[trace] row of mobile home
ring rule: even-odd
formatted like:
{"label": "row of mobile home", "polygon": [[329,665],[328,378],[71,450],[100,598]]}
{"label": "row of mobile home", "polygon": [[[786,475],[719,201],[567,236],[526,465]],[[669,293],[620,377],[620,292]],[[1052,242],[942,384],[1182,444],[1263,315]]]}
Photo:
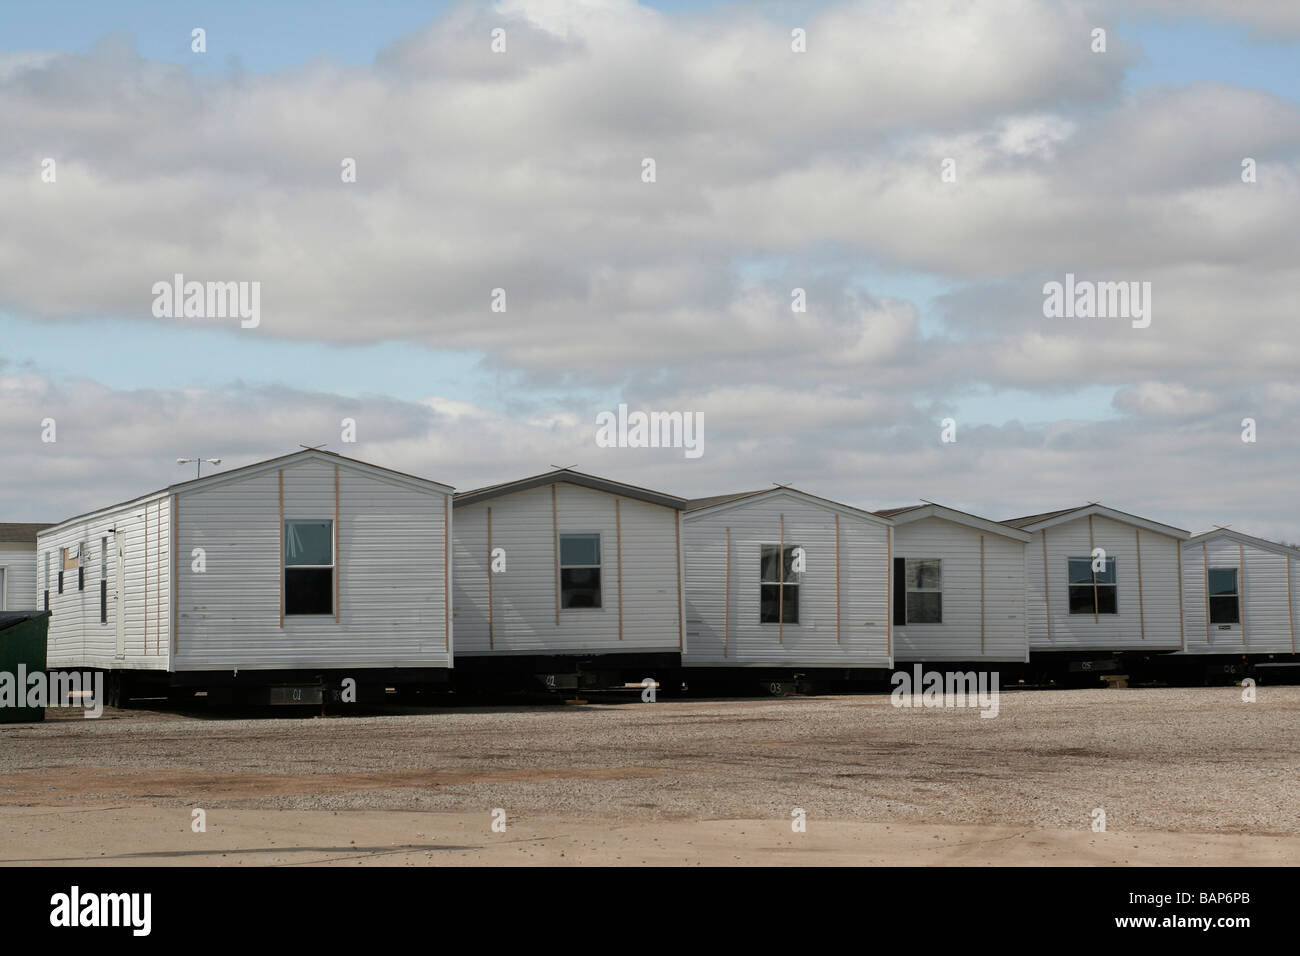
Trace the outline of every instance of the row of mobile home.
{"label": "row of mobile home", "polygon": [[21,604],[51,610],[48,666],[107,671],[111,698],[142,691],[223,693],[255,686],[273,702],[317,702],[351,681],[367,689],[405,686],[520,687],[539,681],[555,689],[656,679],[665,690],[716,681],[883,680],[896,665],[918,663],[998,669],[1026,675],[1136,669],[1158,660],[1256,660],[1272,664],[1295,660],[1296,549],[1222,529],[1200,535],[1095,504],[998,522],[930,502],[870,512],[785,486],[691,500],[566,469],[467,491],[313,448],[190,481],[49,526],[0,526],[0,610]]}

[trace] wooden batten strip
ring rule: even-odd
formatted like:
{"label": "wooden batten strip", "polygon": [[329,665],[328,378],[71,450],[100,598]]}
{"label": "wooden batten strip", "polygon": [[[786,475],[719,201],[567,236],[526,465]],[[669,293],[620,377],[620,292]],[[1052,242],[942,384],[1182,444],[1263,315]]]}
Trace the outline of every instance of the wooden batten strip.
{"label": "wooden batten strip", "polygon": [[728,656],[729,646],[729,627],[730,593],[731,542],[731,529],[726,527],[724,570],[724,658]]}
{"label": "wooden batten strip", "polygon": [[624,637],[623,614],[623,587],[622,564],[621,533],[621,499],[615,497],[616,525],[616,553],[617,563],[616,567],[618,595],[618,638],[621,642]]}
{"label": "wooden batten strip", "polygon": [[778,552],[778,644],[783,643],[783,627],[784,615],[783,611],[784,583],[783,571],[784,567],[784,515],[780,514],[780,542]]}
{"label": "wooden batten strip", "polygon": [[450,525],[451,520],[450,509],[450,494],[444,494],[444,585],[443,596],[444,610],[445,650],[450,655],[451,615],[451,589],[450,574],[451,552]]}
{"label": "wooden batten strip", "polygon": [[492,511],[491,505],[486,507],[487,535],[487,585],[489,628],[489,648],[494,649],[494,611],[493,588],[493,544]]}
{"label": "wooden batten strip", "polygon": [[1143,587],[1143,574],[1140,537],[1140,528],[1135,528],[1136,553],[1139,603],[1140,640],[1145,640],[1144,596]]}
{"label": "wooden batten strip", "polygon": [[[1050,608],[1050,596],[1049,573],[1046,538],[1048,532],[1044,528],[1040,533],[1041,537],[1043,557],[1043,582],[1045,606],[1045,615],[1047,630],[1047,637],[1050,643],[1052,636],[1052,622]],[[1068,565],[1067,567],[1067,579],[1068,577]]]}
{"label": "wooden batten strip", "polygon": [[1239,552],[1239,570],[1238,593],[1239,614],[1241,630],[1241,641],[1244,647],[1247,643],[1247,612],[1245,596],[1245,589],[1246,565],[1244,557],[1244,549],[1242,544],[1239,540],[1238,544]]}
{"label": "wooden batten strip", "polygon": [[555,626],[559,627],[560,621],[561,584],[560,561],[558,539],[558,510],[556,485],[552,482],[551,487],[553,530],[554,595],[555,601]]}
{"label": "wooden batten strip", "polygon": [[340,600],[341,588],[340,584],[341,570],[341,557],[339,550],[341,537],[340,532],[340,478],[339,467],[336,463],[334,467],[334,510],[333,533],[334,563],[334,619],[337,624],[340,620]]}
{"label": "wooden batten strip", "polygon": [[1202,546],[1203,558],[1203,586],[1205,621],[1205,638],[1207,646],[1210,642],[1210,623],[1209,600],[1208,575],[1208,554],[1206,544],[1203,540]]}
{"label": "wooden batten strip", "polygon": [[840,563],[840,525],[838,512],[834,517],[835,525],[835,583],[836,605],[836,634],[837,644],[841,644],[841,586]]}
{"label": "wooden batten strip", "polygon": [[684,585],[682,563],[681,540],[681,511],[675,511],[675,545],[677,568],[676,586],[678,602],[679,638],[679,652],[684,652],[684,604],[683,595]]}
{"label": "wooden batten strip", "polygon": [[1178,591],[1180,631],[1180,642],[1182,649],[1186,651],[1186,636],[1184,614],[1183,565],[1182,560],[1182,542],[1174,540],[1177,557]]}
{"label": "wooden batten strip", "polygon": [[[148,586],[149,580],[149,509],[147,503],[144,507],[144,543],[143,566],[143,635],[142,654],[148,654],[148,630],[149,616],[148,612],[149,592]],[[80,560],[85,561],[84,554]]]}
{"label": "wooden batten strip", "polygon": [[279,589],[279,625],[282,630],[285,625],[285,602],[284,529],[284,472],[281,468],[278,472],[278,486],[279,500],[278,511],[279,517],[280,569],[279,578],[280,582]]}
{"label": "wooden batten strip", "polygon": [[1290,633],[1291,648],[1292,654],[1296,651],[1295,639],[1294,606],[1292,599],[1292,560],[1290,555],[1286,555],[1287,592],[1288,598],[1288,613]]}
{"label": "wooden batten strip", "polygon": [[985,567],[985,535],[981,534],[980,539],[980,626],[981,654],[985,654],[986,626]]}
{"label": "wooden batten strip", "polygon": [[892,552],[893,538],[893,527],[888,525],[886,529],[887,535],[887,578],[886,623],[887,653],[892,667],[892,625],[894,610],[892,606],[894,591],[893,573],[894,569]]}
{"label": "wooden batten strip", "polygon": [[170,542],[171,564],[172,569],[170,585],[171,598],[169,611],[171,651],[175,654],[178,644],[177,626],[178,622],[179,567],[178,526],[178,496],[172,495],[170,499],[170,525],[171,529]]}
{"label": "wooden batten strip", "polygon": [[161,655],[161,595],[162,557],[161,548],[162,502],[161,498],[157,501],[155,558],[156,562],[155,587],[155,632],[156,654]]}
{"label": "wooden batten strip", "polygon": [[[1095,546],[1093,523],[1093,515],[1088,515],[1089,537],[1089,558],[1090,564],[1094,560]],[[1098,623],[1099,619],[1098,614],[1098,593],[1097,576],[1095,572],[1092,574],[1094,597],[1094,623]]]}

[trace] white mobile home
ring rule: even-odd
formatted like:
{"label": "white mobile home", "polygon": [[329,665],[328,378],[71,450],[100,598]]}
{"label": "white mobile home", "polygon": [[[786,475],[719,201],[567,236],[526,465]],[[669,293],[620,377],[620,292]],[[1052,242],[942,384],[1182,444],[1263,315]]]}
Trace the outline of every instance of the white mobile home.
{"label": "white mobile home", "polygon": [[889,668],[893,662],[889,608],[892,531],[889,519],[779,485],[769,490],[693,500],[685,514],[687,641],[683,662],[688,668],[766,668],[792,670]]}
{"label": "white mobile home", "polygon": [[991,661],[1027,662],[1029,653],[1025,606],[1025,560],[1032,534],[934,503],[876,512],[894,522],[893,591],[892,600],[894,655],[895,662],[959,661],[966,662]]}
{"label": "white mobile home", "polygon": [[1300,550],[1224,528],[1194,535],[1183,546],[1183,594],[1185,650],[1188,654],[1296,654],[1296,623],[1300,606]]}
{"label": "white mobile home", "polygon": [[490,681],[490,674],[531,673],[572,683],[577,671],[607,674],[629,667],[628,680],[654,676],[645,667],[674,670],[679,666],[684,638],[682,587],[681,512],[686,500],[565,468],[455,495],[455,621],[458,680]]}
{"label": "white mobile home", "polygon": [[43,607],[42,598],[38,593],[36,545],[38,533],[50,526],[46,524],[0,523],[0,611],[34,610]]}
{"label": "white mobile home", "polygon": [[305,451],[183,483],[65,521],[40,532],[38,567],[50,596],[49,667],[99,668],[139,679],[152,673],[171,686],[231,681],[237,685],[332,677],[397,681],[397,676],[444,680],[452,661],[450,588],[451,488],[320,450]]}
{"label": "white mobile home", "polygon": [[1182,647],[1181,563],[1187,531],[1095,504],[1009,520],[1001,523],[1033,534],[1026,551],[1026,598],[1030,653],[1065,651],[1175,651]]}

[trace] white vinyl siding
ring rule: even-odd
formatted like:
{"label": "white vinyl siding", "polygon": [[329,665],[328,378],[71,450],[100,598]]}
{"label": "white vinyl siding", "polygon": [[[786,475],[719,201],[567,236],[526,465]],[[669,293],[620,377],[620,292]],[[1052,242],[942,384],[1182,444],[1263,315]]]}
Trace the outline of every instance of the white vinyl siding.
{"label": "white vinyl siding", "polygon": [[[1091,540],[1087,515],[1033,532],[1033,540],[1026,545],[1026,599],[1031,650],[1176,650],[1182,647],[1179,606],[1178,565],[1181,539],[1107,517],[1093,515]],[[1115,559],[1117,613],[1069,613],[1069,559],[1090,556],[1094,548],[1103,548],[1107,557]],[[1046,565],[1044,561],[1044,534],[1046,538]]]}
{"label": "white vinyl siding", "polygon": [[[687,646],[682,662],[689,666],[765,666],[882,668],[891,666],[889,627],[889,525],[815,502],[798,495],[782,493],[683,516],[686,556]],[[760,622],[760,555],[762,546],[780,542],[783,515],[785,544],[803,547],[806,565],[799,577],[799,622],[767,625]],[[836,566],[836,515],[839,519],[839,639],[837,643]],[[728,528],[730,532],[730,569],[726,560]]]}
{"label": "white vinyl siding", "polygon": [[[560,481],[456,507],[455,529],[455,622],[458,656],[649,653],[679,652],[682,641],[678,582],[677,509]],[[557,535],[600,534],[601,607],[560,608],[557,625]],[[507,571],[491,576],[491,609],[489,603],[488,509],[491,513],[492,548],[504,551]],[[620,601],[622,609],[622,637],[620,641]]]}
{"label": "white vinyl siding", "polygon": [[[184,558],[178,580],[178,640],[174,670],[273,669],[371,667],[449,667],[444,587],[445,559],[444,494],[339,463],[339,507],[337,569],[338,615],[286,616],[280,627],[282,574],[279,473],[283,472],[284,520],[331,520],[335,510],[335,463],[327,458],[302,460],[185,492],[179,498],[179,552]],[[195,548],[205,549],[206,571],[193,571],[190,556]]]}
{"label": "white vinyl siding", "polygon": [[[157,495],[138,502],[98,512],[76,522],[42,533],[37,543],[40,554],[50,553],[50,609],[48,666],[166,670],[168,666],[171,631],[171,501],[166,495]],[[58,594],[57,577],[64,549],[75,545],[82,546],[81,567],[85,574],[85,589],[78,590],[78,571],[66,570],[63,594]],[[117,594],[115,528],[122,534],[125,559],[123,593]],[[100,575],[106,574],[108,585],[107,623],[101,622]],[[123,657],[116,658],[118,616],[122,617],[124,636]],[[101,538],[108,537],[108,569],[102,569]]]}
{"label": "white vinyl siding", "polygon": [[[51,554],[50,666],[184,671],[370,667],[449,667],[449,627],[444,582],[449,539],[444,524],[445,491],[340,460],[338,546],[339,621],[332,615],[287,619],[280,628],[281,544],[278,468],[270,467],[168,492],[104,510],[40,534],[37,555]],[[288,460],[284,468],[284,518],[333,519],[335,461],[324,454]],[[73,571],[62,596],[56,593],[54,578],[61,548],[82,542],[86,589],[78,592]],[[124,590],[118,598],[116,529],[122,536]],[[108,623],[100,623],[100,574],[108,584]],[[123,625],[123,657],[115,657],[119,615]],[[101,570],[101,538],[107,538],[108,567]],[[206,570],[196,570],[195,549],[203,548]],[[172,634],[173,596],[176,600],[176,635]]]}
{"label": "white vinyl siding", "polygon": [[0,565],[4,578],[4,593],[0,598],[0,610],[14,611],[39,609],[43,606],[42,595],[38,587],[38,552],[28,545],[0,543]]}
{"label": "white vinyl siding", "polygon": [[[1254,546],[1225,535],[1187,541],[1183,548],[1184,619],[1187,652],[1204,654],[1271,653],[1291,654],[1293,650],[1293,629],[1300,624],[1300,558]],[[1210,569],[1236,569],[1239,600],[1238,622],[1207,623],[1206,563]]]}
{"label": "white vinyl siding", "polygon": [[[963,661],[997,661],[1024,662],[1029,659],[1025,607],[1025,573],[1026,543],[938,517],[929,517],[899,525],[895,530],[895,557],[941,558],[942,562],[943,622],[938,624],[911,623],[894,628],[896,662]],[[983,540],[983,604],[981,610],[981,536]]]}

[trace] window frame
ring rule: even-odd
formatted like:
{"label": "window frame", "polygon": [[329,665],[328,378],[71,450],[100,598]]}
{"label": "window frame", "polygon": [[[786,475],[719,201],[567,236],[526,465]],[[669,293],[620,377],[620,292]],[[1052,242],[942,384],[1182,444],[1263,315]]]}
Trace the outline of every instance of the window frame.
{"label": "window frame", "polygon": [[[786,544],[778,562],[778,580],[768,580],[763,576],[768,550],[780,552],[783,546],[780,542],[759,544],[760,555],[759,586],[759,626],[768,626],[799,625],[801,612],[800,589],[802,582],[802,573],[790,570],[791,578],[784,577],[787,563],[793,564],[793,552],[802,547],[799,543]],[[780,587],[778,608],[774,619],[764,620],[764,590],[771,587]],[[792,620],[781,620],[792,606],[794,615]],[[793,589],[793,601],[787,600],[787,588]],[[789,561],[785,560],[788,553]]]}
{"label": "window frame", "polygon": [[[604,585],[605,581],[603,561],[604,557],[603,537],[600,531],[563,531],[557,533],[557,582],[559,589],[560,610],[581,612],[604,611]],[[596,602],[588,606],[575,606],[566,604],[564,580],[565,570],[596,570]],[[593,564],[566,564],[564,558],[564,538],[595,538],[597,563]]]}
{"label": "window frame", "polygon": [[[1223,625],[1241,625],[1241,599],[1240,584],[1241,580],[1240,569],[1235,567],[1206,567],[1206,594],[1209,618],[1209,624],[1214,626]],[[1233,576],[1233,588],[1232,592],[1215,593],[1210,583],[1211,575],[1216,572],[1231,572]],[[1215,607],[1216,599],[1221,602],[1229,597],[1233,600],[1234,615],[1232,620],[1221,620],[1215,618]]]}
{"label": "window frame", "polygon": [[108,536],[101,536],[100,541],[101,545],[100,554],[101,559],[100,564],[101,569],[99,594],[100,606],[100,625],[108,625],[107,599],[108,581],[107,571],[108,567]]}
{"label": "window frame", "polygon": [[[336,544],[337,531],[333,517],[329,518],[285,518],[282,522],[282,538],[284,554],[281,570],[282,582],[284,590],[284,612],[286,621],[290,618],[333,618],[336,614],[337,549]],[[289,606],[289,570],[330,570],[330,579],[328,591],[329,609],[325,611],[290,611]],[[289,527],[296,524],[327,525],[329,529],[330,563],[326,565],[316,564],[290,564],[288,543]]]}
{"label": "window frame", "polygon": [[[1099,573],[1092,569],[1093,560],[1092,556],[1067,556],[1067,613],[1072,616],[1091,615],[1095,617],[1102,615],[1118,617],[1120,613],[1118,598],[1118,575],[1117,556],[1107,555],[1104,560],[1112,581],[1100,581],[1098,576],[1107,574],[1107,570]],[[1091,593],[1091,606],[1086,609],[1074,610],[1072,599],[1075,589],[1088,589]],[[1072,562],[1086,562],[1090,579],[1088,583],[1073,581],[1070,566]],[[1099,597],[1101,588],[1112,588],[1113,610],[1103,610],[1100,606]]]}
{"label": "window frame", "polygon": [[[939,557],[912,557],[900,556],[903,561],[903,609],[902,626],[933,626],[943,624],[943,559]],[[911,621],[908,612],[907,599],[912,593],[921,594],[937,594],[939,599],[938,614],[938,619],[934,621]],[[939,581],[938,587],[934,588],[911,587],[909,583],[908,566],[909,562],[932,562],[938,565]]]}

